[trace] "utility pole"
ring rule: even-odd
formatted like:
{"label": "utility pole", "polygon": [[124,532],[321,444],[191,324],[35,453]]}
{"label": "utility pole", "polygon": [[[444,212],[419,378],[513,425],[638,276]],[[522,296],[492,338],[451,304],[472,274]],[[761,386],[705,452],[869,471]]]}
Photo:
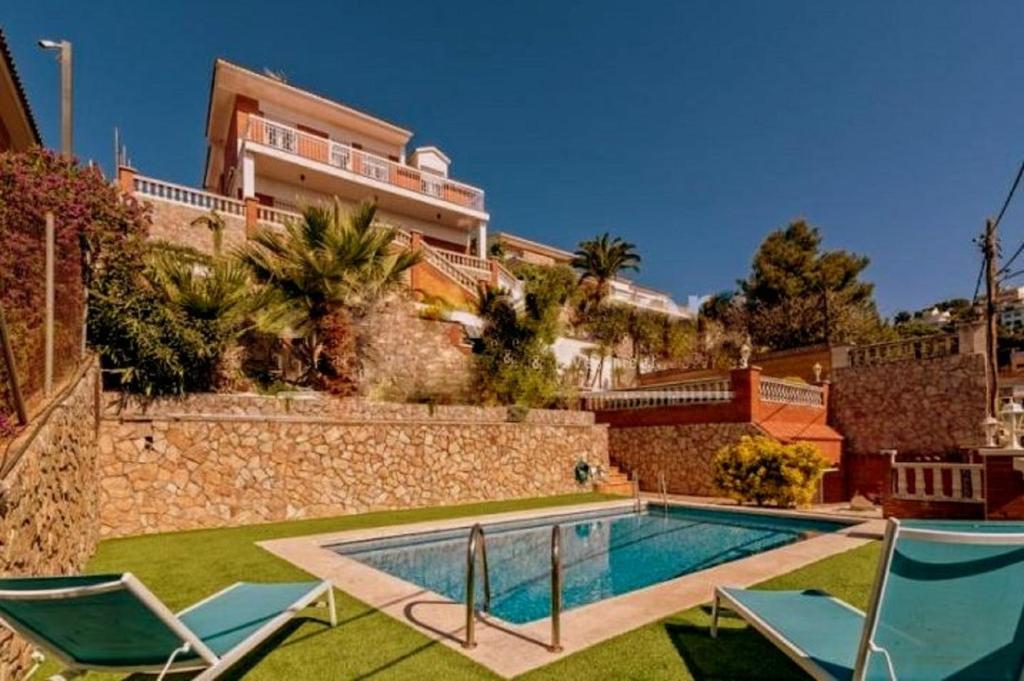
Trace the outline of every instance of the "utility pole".
{"label": "utility pole", "polygon": [[995,221],[989,217],[986,222],[983,250],[985,265],[986,297],[985,313],[986,327],[986,369],[987,415],[993,418],[997,417],[998,395],[997,332],[996,304],[997,286],[996,278],[997,274],[997,234]]}

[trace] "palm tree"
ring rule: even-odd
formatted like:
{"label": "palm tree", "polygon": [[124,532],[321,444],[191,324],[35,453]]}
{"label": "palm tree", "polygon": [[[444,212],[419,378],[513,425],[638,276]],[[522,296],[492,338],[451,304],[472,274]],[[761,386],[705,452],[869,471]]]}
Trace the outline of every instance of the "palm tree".
{"label": "palm tree", "polygon": [[610,292],[610,282],[617,277],[619,273],[625,270],[638,271],[641,259],[635,250],[635,245],[617,237],[613,238],[606,232],[596,237],[580,242],[570,265],[580,272],[580,284],[590,282],[594,287],[594,298],[598,301],[603,300]]}
{"label": "palm tree", "polygon": [[[238,342],[244,333],[253,327],[252,316],[260,304],[260,296],[254,296],[248,269],[237,260],[225,258],[206,258],[196,252],[192,254],[162,249],[157,243],[147,258],[145,279],[159,295],[162,303],[174,317],[191,320],[189,327],[201,336],[210,362],[208,373],[199,383],[222,388],[237,387],[242,375],[242,361],[244,352]],[[193,367],[193,371],[200,372],[202,367]]]}
{"label": "palm tree", "polygon": [[250,269],[256,281],[263,285],[268,296],[264,311],[263,328],[277,333],[287,329],[301,339],[298,350],[307,367],[304,379],[315,384],[322,382],[330,368],[321,361],[329,329],[334,334],[347,316],[363,314],[373,304],[400,286],[403,274],[420,260],[420,253],[397,248],[394,242],[396,230],[375,224],[376,206],[366,201],[348,213],[337,200],[330,206],[305,208],[301,218],[285,225],[284,230],[265,228],[237,250],[237,255]]}
{"label": "palm tree", "polygon": [[204,226],[212,232],[213,242],[213,255],[218,256],[222,253],[223,235],[226,225],[224,218],[213,208],[208,214],[202,215],[192,220],[190,226]]}

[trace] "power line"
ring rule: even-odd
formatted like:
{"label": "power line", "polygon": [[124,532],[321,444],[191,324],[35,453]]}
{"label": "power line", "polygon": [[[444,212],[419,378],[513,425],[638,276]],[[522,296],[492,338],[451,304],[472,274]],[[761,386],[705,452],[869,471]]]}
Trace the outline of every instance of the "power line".
{"label": "power line", "polygon": [[[995,221],[995,226],[998,227],[1019,185],[1024,174],[1024,162],[1022,162],[1012,185]],[[1014,253],[997,273],[1000,274],[1005,273],[1019,255],[1024,251],[1024,242],[1023,240]]]}

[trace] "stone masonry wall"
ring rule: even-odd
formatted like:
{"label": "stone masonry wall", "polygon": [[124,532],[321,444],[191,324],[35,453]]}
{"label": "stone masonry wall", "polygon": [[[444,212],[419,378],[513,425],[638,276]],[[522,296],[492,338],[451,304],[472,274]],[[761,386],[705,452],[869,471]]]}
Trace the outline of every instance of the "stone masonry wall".
{"label": "stone masonry wall", "polygon": [[[41,427],[34,435],[30,430],[26,442],[16,442],[14,451],[24,450],[0,485],[0,576],[75,574],[83,569],[99,538],[99,522],[97,510],[96,445],[96,393],[99,374],[96,365],[90,365],[75,381],[47,418],[39,415],[31,425]],[[30,647],[5,629],[0,627],[0,679],[19,679],[30,664]]]}
{"label": "stone masonry wall", "polygon": [[[326,416],[209,414],[159,415],[159,409],[144,416],[124,414],[121,419],[105,418],[100,435],[101,520],[104,537],[329,516],[362,512],[569,493],[580,490],[572,474],[575,463],[582,458],[594,465],[608,466],[607,428],[578,422],[593,415],[564,412],[520,423],[486,419],[444,420],[436,416],[362,420]],[[555,423],[562,414],[567,423]]]}
{"label": "stone masonry wall", "polygon": [[893,362],[871,366],[859,366],[833,369],[830,422],[845,438],[846,451],[856,454],[876,454],[883,449],[896,449],[901,454],[941,454],[959,447],[977,445],[981,437],[981,424],[985,416],[985,363],[983,355],[967,354],[928,359]]}
{"label": "stone masonry wall", "polygon": [[461,324],[449,321],[420,318],[409,300],[395,300],[383,311],[371,315],[366,321],[362,336],[368,341],[363,353],[364,383],[372,392],[390,399],[405,400],[418,396],[444,398],[454,401],[464,400],[471,389],[472,377],[471,348],[464,343],[464,330]]}
{"label": "stone masonry wall", "polygon": [[664,472],[668,493],[710,496],[718,494],[713,482],[711,462],[716,451],[724,445],[734,444],[744,435],[758,435],[762,433],[755,425],[748,423],[709,423],[703,424],[626,427],[614,427],[609,432],[609,453],[612,460],[640,477],[641,490],[659,492],[659,476]]}
{"label": "stone masonry wall", "polygon": [[[149,234],[150,238],[192,247],[206,253],[213,253],[213,234],[205,225],[192,226],[191,222],[198,217],[209,215],[209,211],[195,207],[157,200],[148,200],[144,197],[139,198],[150,205],[152,222]],[[226,225],[222,238],[222,248],[225,253],[246,241],[244,217],[221,213]]]}

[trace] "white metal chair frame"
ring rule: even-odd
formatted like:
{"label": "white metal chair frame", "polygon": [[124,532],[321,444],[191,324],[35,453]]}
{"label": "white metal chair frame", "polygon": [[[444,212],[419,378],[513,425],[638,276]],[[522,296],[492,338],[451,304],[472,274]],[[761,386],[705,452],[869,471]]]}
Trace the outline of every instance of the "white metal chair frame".
{"label": "white metal chair frame", "polygon": [[[871,653],[883,654],[891,681],[897,681],[897,674],[888,651],[874,642],[879,622],[879,615],[887,584],[898,538],[932,542],[980,545],[1024,545],[1024,533],[988,533],[966,532],[905,527],[895,518],[888,521],[883,541],[883,559],[879,561],[867,614],[832,596],[833,601],[864,616],[864,628],[857,653],[853,677],[854,681],[864,681]],[[727,601],[729,609],[740,613],[754,628],[780,648],[809,675],[821,681],[834,681],[834,677],[808,658],[803,651],[751,611],[729,597],[726,593],[716,587],[712,610],[711,636],[717,637],[718,619],[722,600]],[[1024,681],[1024,669],[1019,677]]]}
{"label": "white metal chair frame", "polygon": [[[331,627],[337,626],[336,604],[332,586],[328,581],[312,590],[262,626],[223,656],[218,656],[180,620],[181,616],[240,586],[243,582],[237,582],[175,614],[170,611],[144,584],[130,573],[125,573],[119,579],[105,583],[58,589],[24,590],[0,590],[0,599],[26,601],[84,597],[122,590],[130,592],[182,641],[182,645],[172,651],[165,663],[156,665],[132,666],[82,664],[50,646],[47,642],[1,618],[0,623],[59,661],[66,669],[59,674],[51,677],[51,681],[70,679],[92,671],[158,674],[157,681],[162,680],[169,672],[204,671],[191,681],[211,681],[257,647],[301,610],[310,606],[326,594]],[[200,659],[180,662],[175,661],[178,656],[193,651]]]}

